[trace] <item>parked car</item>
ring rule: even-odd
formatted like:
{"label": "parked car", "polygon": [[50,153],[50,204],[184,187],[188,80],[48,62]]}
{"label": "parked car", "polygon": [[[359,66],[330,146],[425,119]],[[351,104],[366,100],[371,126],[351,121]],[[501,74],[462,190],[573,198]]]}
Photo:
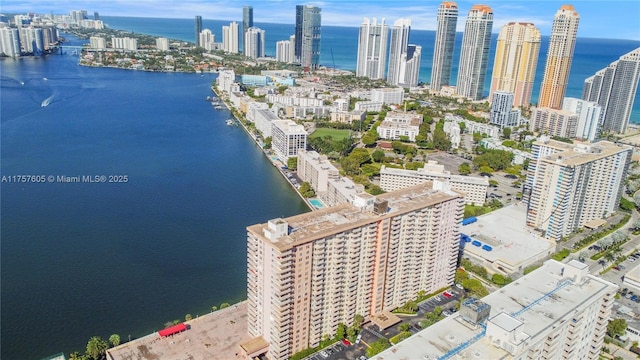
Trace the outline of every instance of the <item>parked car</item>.
{"label": "parked car", "polygon": [[452,294],[447,291],[444,291],[442,295],[447,298],[451,298],[452,296]]}

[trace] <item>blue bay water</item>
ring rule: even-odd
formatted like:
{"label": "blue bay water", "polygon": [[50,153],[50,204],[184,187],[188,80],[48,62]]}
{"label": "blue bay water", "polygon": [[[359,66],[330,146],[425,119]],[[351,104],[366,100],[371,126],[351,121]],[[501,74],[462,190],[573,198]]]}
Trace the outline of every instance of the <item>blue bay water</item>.
{"label": "blue bay water", "polygon": [[[574,54],[566,96],[581,98],[584,80],[628,52],[640,46],[640,41],[607,39],[607,34],[602,34],[603,39],[585,38],[578,38]],[[357,57],[358,27],[322,26],[321,55],[320,60],[322,65],[355,71]],[[102,16],[103,21],[113,28],[194,42],[193,19],[170,19],[115,17]],[[409,42],[423,46],[419,80],[428,83],[430,81],[435,31],[417,30],[411,29]],[[277,41],[286,40],[294,33],[294,24],[255,23],[255,26],[265,29],[266,55],[275,56],[275,45]],[[537,102],[538,92],[542,80],[548,45],[549,36],[543,36],[542,38],[532,98],[533,103]],[[488,96],[498,34],[493,34],[488,64],[488,71],[484,88],[485,96]],[[221,41],[221,29],[223,25],[228,25],[229,21],[203,19],[203,28],[209,28],[216,36],[216,41]],[[462,40],[462,33],[457,33],[451,81],[455,84]],[[637,92],[630,122],[640,124],[640,92]]]}
{"label": "blue bay water", "polygon": [[[2,347],[0,358],[8,360],[37,359],[58,352],[84,351],[88,339],[96,334],[105,338],[116,332],[124,339],[141,336],[161,328],[166,321],[204,313],[222,302],[234,302],[246,299],[246,226],[280,216],[289,216],[309,210],[240,127],[227,126],[228,110],[216,111],[204,98],[211,93],[210,86],[216,75],[168,74],[81,67],[76,56],[56,55],[43,58],[0,59],[1,87],[1,176],[32,174],[79,176],[120,174],[128,176],[128,183],[87,183],[1,184],[2,283],[1,288]],[[50,105],[41,108],[42,101],[51,97]]]}

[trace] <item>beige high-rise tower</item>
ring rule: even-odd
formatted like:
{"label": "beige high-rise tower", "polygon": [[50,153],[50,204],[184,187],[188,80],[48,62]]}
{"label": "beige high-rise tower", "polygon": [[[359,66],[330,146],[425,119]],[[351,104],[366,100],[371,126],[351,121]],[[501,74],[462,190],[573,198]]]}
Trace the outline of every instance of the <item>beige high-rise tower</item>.
{"label": "beige high-rise tower", "polygon": [[555,15],[549,42],[549,46],[541,89],[538,103],[538,107],[548,107],[554,109],[561,109],[567,86],[575,45],[580,17],[572,5],[562,5]]}
{"label": "beige high-rise tower", "polygon": [[494,91],[506,91],[514,94],[514,107],[529,106],[533,86],[541,39],[540,32],[532,23],[510,22],[502,27],[498,37],[496,52],[492,76],[490,99],[492,103]]}
{"label": "beige high-rise tower", "polygon": [[247,257],[248,331],[254,343],[268,344],[268,359],[288,359],[297,352],[319,344],[324,335],[335,333],[339,323],[352,324],[356,314],[368,317],[396,307],[415,297],[420,289],[430,293],[451,285],[454,279],[460,238],[459,227],[463,215],[464,201],[462,194],[450,190],[448,183],[429,182],[374,197],[365,193],[356,196],[352,204],[343,204],[283,219],[274,219],[266,223],[247,227]]}

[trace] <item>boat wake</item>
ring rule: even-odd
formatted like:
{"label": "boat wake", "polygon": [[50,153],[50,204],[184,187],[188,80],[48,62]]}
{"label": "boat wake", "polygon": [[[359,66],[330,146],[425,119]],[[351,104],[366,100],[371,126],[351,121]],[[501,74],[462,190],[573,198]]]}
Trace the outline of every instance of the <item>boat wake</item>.
{"label": "boat wake", "polygon": [[51,102],[54,96],[55,95],[52,95],[50,96],[44,100],[42,101],[41,106],[42,107],[47,107]]}

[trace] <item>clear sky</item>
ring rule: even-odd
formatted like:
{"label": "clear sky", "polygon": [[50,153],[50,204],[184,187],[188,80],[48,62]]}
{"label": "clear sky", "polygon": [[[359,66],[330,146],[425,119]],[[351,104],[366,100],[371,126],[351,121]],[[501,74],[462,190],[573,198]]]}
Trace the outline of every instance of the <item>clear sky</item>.
{"label": "clear sky", "polygon": [[[392,23],[395,19],[406,17],[412,19],[412,27],[417,29],[436,30],[436,14],[440,1],[420,0],[335,0],[314,1],[268,0],[257,1],[215,0],[102,0],[98,1],[86,0],[0,0],[0,12],[5,13],[25,12],[29,11],[39,13],[67,13],[71,10],[86,9],[91,17],[96,10],[103,16],[124,16],[178,18],[192,18],[197,14],[206,19],[227,20],[242,20],[242,5],[251,5],[254,9],[254,22],[263,22],[293,24],[295,20],[295,4],[309,4],[319,6],[322,10],[322,24],[357,27],[364,17],[386,18],[388,23]],[[494,23],[493,32],[497,33],[503,24],[513,21],[525,21],[534,23],[541,31],[543,35],[549,35],[554,14],[562,4],[572,4],[581,16],[578,37],[612,38],[640,40],[640,0],[585,0],[569,1],[533,0],[490,0],[485,2],[457,1],[460,15],[458,22],[458,31],[463,31],[467,13],[473,4],[482,3],[491,6],[494,12]]]}

